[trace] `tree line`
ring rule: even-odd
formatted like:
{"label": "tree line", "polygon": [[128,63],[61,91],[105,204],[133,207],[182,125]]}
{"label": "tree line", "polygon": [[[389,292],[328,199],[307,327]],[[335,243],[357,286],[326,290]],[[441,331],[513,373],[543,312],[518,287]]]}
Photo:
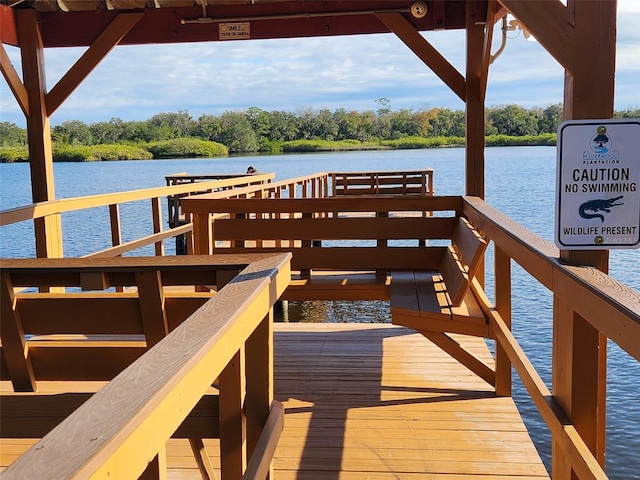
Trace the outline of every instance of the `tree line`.
{"label": "tree line", "polygon": [[[52,139],[55,147],[72,146],[122,145],[152,147],[178,139],[192,139],[224,145],[229,153],[266,152],[281,152],[286,142],[312,141],[370,143],[385,141],[396,141],[406,138],[464,137],[465,111],[446,108],[433,108],[392,110],[388,99],[380,98],[375,101],[377,109],[362,112],[339,109],[332,111],[325,109],[300,109],[296,112],[268,111],[253,107],[241,112],[227,111],[219,115],[203,114],[195,120],[187,110],[159,113],[144,121],[125,121],[119,118],[93,123],[71,120],[60,123],[52,128]],[[562,105],[556,104],[543,108],[525,108],[513,104],[487,108],[485,130],[487,136],[521,137],[554,134],[562,119]],[[27,131],[10,122],[0,122],[0,146],[9,147],[25,146],[27,142]],[[640,108],[616,112],[617,117],[640,117]],[[152,156],[163,156],[154,152]]]}

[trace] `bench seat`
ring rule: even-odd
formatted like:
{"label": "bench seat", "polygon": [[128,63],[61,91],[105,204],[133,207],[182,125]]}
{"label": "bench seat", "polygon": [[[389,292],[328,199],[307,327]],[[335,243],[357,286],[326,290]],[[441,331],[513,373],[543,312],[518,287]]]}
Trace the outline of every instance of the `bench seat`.
{"label": "bench seat", "polygon": [[390,294],[391,277],[385,274],[381,275],[374,272],[359,272],[315,271],[310,275],[306,276],[299,274],[293,273],[291,283],[283,295],[282,299],[295,301],[316,300],[340,300],[344,301],[371,300],[389,300]]}
{"label": "bench seat", "polygon": [[483,257],[487,242],[466,219],[460,217],[451,237],[451,244],[442,254],[438,271],[416,271],[410,272],[392,271],[390,296],[392,323],[413,328],[419,331],[450,333],[460,333],[488,338],[490,335],[488,321],[469,287],[470,282],[474,277]]}
{"label": "bench seat", "polygon": [[450,296],[446,289],[442,276],[439,272],[424,272],[420,271],[410,272],[391,272],[390,301],[392,323],[420,330],[426,330],[438,332],[458,333],[489,338],[489,326],[478,303],[470,290],[466,290],[463,300],[458,306],[452,305]]}

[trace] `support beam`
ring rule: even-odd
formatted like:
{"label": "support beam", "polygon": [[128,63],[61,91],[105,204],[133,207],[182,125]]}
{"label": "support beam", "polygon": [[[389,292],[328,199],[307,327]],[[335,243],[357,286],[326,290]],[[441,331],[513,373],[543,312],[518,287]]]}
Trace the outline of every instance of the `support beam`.
{"label": "support beam", "polygon": [[480,89],[483,101],[486,101],[486,94],[488,79],[489,68],[491,60],[491,50],[494,28],[496,20],[502,17],[496,16],[496,11],[500,9],[497,0],[490,0],[488,4],[487,15],[487,19],[485,27],[483,47],[482,60],[481,80]]}
{"label": "support beam", "polygon": [[492,386],[496,386],[496,376],[495,371],[490,368],[483,362],[463,348],[458,342],[445,333],[425,330],[417,330],[420,333],[475,374]]}
{"label": "support beam", "polygon": [[[553,393],[581,436],[600,464],[604,466],[606,414],[606,338],[577,313],[556,298],[554,302],[554,334]],[[574,26],[572,64],[565,67],[564,119],[612,118],[614,109],[615,41],[617,1],[569,0],[566,9]],[[569,264],[591,265],[606,273],[608,269],[608,250],[580,251],[561,250],[560,257]],[[553,453],[553,478],[575,478],[575,474],[569,467],[554,438]]]}
{"label": "support beam", "polygon": [[120,41],[135,25],[144,15],[144,13],[125,13],[117,16],[91,45],[88,49],[58,82],[46,96],[47,113],[50,117],[63,103],[79,85]]}
{"label": "support beam", "polygon": [[[566,70],[573,71],[574,45],[580,45],[574,37],[574,19],[571,13],[560,0],[498,0],[500,4],[509,10],[538,41]],[[609,1],[600,3],[614,3]]]}
{"label": "support beam", "polygon": [[486,77],[483,81],[484,72],[483,67],[484,35],[484,26],[475,22],[475,2],[467,0],[466,57],[466,96],[465,123],[465,194],[484,198],[485,190],[484,167],[484,94],[482,87],[486,82]]}
{"label": "support beam", "polygon": [[425,38],[421,36],[417,29],[399,13],[376,13],[376,17],[392,32],[396,34],[435,74],[447,84],[455,94],[465,101],[465,79]]}
{"label": "support beam", "polygon": [[4,47],[0,42],[0,69],[12,92],[23,112],[26,118],[29,116],[29,112],[28,93],[18,74],[10,60]]}
{"label": "support beam", "polygon": [[[22,57],[22,65],[24,84],[27,94],[29,107],[28,111],[27,122],[32,193],[33,203],[55,200],[50,123],[46,108],[46,84],[44,62],[44,51],[38,22],[35,11],[30,9],[17,11],[18,28]],[[36,250],[37,257],[62,257],[62,242],[61,225],[59,214],[35,220]]]}

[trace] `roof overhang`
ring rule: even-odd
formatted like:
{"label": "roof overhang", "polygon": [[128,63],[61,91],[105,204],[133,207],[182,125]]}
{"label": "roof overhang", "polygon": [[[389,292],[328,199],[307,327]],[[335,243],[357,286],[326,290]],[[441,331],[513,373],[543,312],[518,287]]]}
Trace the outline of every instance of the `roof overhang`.
{"label": "roof overhang", "polygon": [[[153,0],[0,0],[0,14],[2,43],[18,46],[19,40],[16,25],[16,14],[21,9],[28,8],[36,10],[44,47],[66,47],[89,46],[121,12],[143,12],[144,16],[121,41],[120,45],[159,44],[214,41],[233,39],[261,39],[386,33],[390,30],[377,18],[376,13],[394,12],[402,14],[418,31],[454,29],[465,29],[465,2],[461,0],[432,0],[422,3],[426,5],[426,14],[421,17],[412,12],[413,0],[348,0],[286,0],[272,1],[256,0],[232,1],[200,0],[196,2]],[[486,19],[488,1],[477,1],[476,6],[476,22],[483,23]],[[236,26],[239,34],[234,36],[230,24]]]}

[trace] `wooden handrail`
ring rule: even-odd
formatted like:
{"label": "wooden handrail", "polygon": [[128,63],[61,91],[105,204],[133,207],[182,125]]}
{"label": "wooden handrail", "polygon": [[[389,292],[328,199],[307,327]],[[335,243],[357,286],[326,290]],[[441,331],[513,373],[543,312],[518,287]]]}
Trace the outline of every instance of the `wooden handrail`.
{"label": "wooden handrail", "polygon": [[[281,254],[252,263],[181,325],[103,388],[5,470],[2,478],[138,478],[146,469],[150,459],[156,458],[156,464],[164,464],[165,444],[204,393],[243,347],[254,331],[270,319],[269,310],[288,285],[290,276],[290,254]],[[221,380],[221,406],[226,391]],[[262,369],[264,365],[248,365],[247,373],[253,368]],[[259,354],[250,358],[268,361]],[[247,376],[247,395],[252,391]],[[270,447],[261,451],[270,454],[274,450]],[[241,444],[230,450],[242,451]],[[221,409],[221,423],[225,412]]]}
{"label": "wooden handrail", "polygon": [[331,172],[331,196],[352,195],[400,195],[407,194],[434,195],[433,184],[433,169],[428,168],[424,170],[379,171],[365,172]]}
{"label": "wooden handrail", "polygon": [[[593,267],[567,265],[561,262],[557,248],[494,209],[478,198],[465,196],[463,212],[484,234],[492,239],[500,256],[500,268],[496,270],[496,297],[510,293],[509,268],[504,268],[504,259],[515,261],[537,280],[554,294],[554,298],[600,333],[615,342],[635,359],[640,361],[640,293],[620,283]],[[510,316],[510,303],[501,307],[504,311],[500,311],[489,302],[478,281],[473,281],[472,289],[490,323],[496,341],[496,369],[499,377],[510,377],[510,362],[514,366],[545,422],[553,433],[553,441],[571,467],[581,479],[607,479],[604,470],[576,427],[578,420],[565,413],[560,404],[561,400],[551,393],[511,333],[509,324],[503,319],[502,314]],[[560,339],[554,334],[553,343],[554,363],[559,352],[572,346],[564,344],[570,339]],[[592,416],[606,409],[604,396],[598,396],[596,407],[590,410]],[[581,392],[583,379],[571,375],[571,389]],[[509,378],[497,378],[496,383],[504,390],[510,383]],[[581,358],[579,362],[587,362],[592,359]],[[581,422],[586,420],[583,412]],[[596,420],[590,416],[592,422]]]}
{"label": "wooden handrail", "polygon": [[[194,198],[203,199],[249,198],[255,197],[260,198],[265,198],[265,193],[272,194],[278,194],[283,190],[289,190],[298,185],[306,185],[313,182],[323,181],[330,175],[326,173],[319,173],[275,182],[271,182],[267,184],[252,185],[235,189],[232,191],[214,192],[193,196]],[[295,192],[289,192],[289,198],[295,198]],[[319,195],[315,198],[326,196],[326,192],[325,195]],[[255,195],[258,193],[262,195]]]}
{"label": "wooden handrail", "polygon": [[0,227],[23,221],[31,220],[61,213],[117,204],[162,197],[166,196],[184,194],[217,188],[226,188],[250,183],[267,182],[274,178],[274,174],[270,173],[229,179],[153,188],[129,191],[63,199],[37,203],[11,209],[0,212]]}
{"label": "wooden handrail", "polygon": [[570,266],[564,264],[560,261],[558,249],[528,230],[494,209],[480,199],[466,196],[463,211],[473,224],[492,240],[496,245],[542,284],[578,312],[597,329],[640,362],[640,294],[592,267]]}
{"label": "wooden handrail", "polygon": [[247,469],[241,480],[262,480],[266,478],[270,468],[271,460],[274,456],[280,435],[284,427],[284,407],[280,402],[274,401],[268,418],[262,433],[259,438],[253,454],[247,466]]}
{"label": "wooden handrail", "polygon": [[291,212],[302,213],[331,212],[371,212],[386,211],[399,212],[407,210],[443,210],[462,211],[462,198],[454,196],[429,196],[425,197],[415,196],[395,196],[385,197],[381,196],[306,198],[289,199],[285,198],[275,199],[236,199],[230,200],[213,198],[210,194],[186,198],[183,203],[183,209],[187,212],[196,214],[213,213],[228,213],[231,207],[235,213],[269,213],[279,211],[283,213]]}
{"label": "wooden handrail", "polygon": [[606,474],[575,429],[564,412],[554,399],[551,393],[502,318],[486,296],[477,279],[473,279],[471,286],[473,292],[489,321],[496,340],[506,353],[517,372],[541,416],[549,428],[560,440],[562,448],[572,460],[572,464],[582,480],[591,479],[603,480],[607,478]]}

